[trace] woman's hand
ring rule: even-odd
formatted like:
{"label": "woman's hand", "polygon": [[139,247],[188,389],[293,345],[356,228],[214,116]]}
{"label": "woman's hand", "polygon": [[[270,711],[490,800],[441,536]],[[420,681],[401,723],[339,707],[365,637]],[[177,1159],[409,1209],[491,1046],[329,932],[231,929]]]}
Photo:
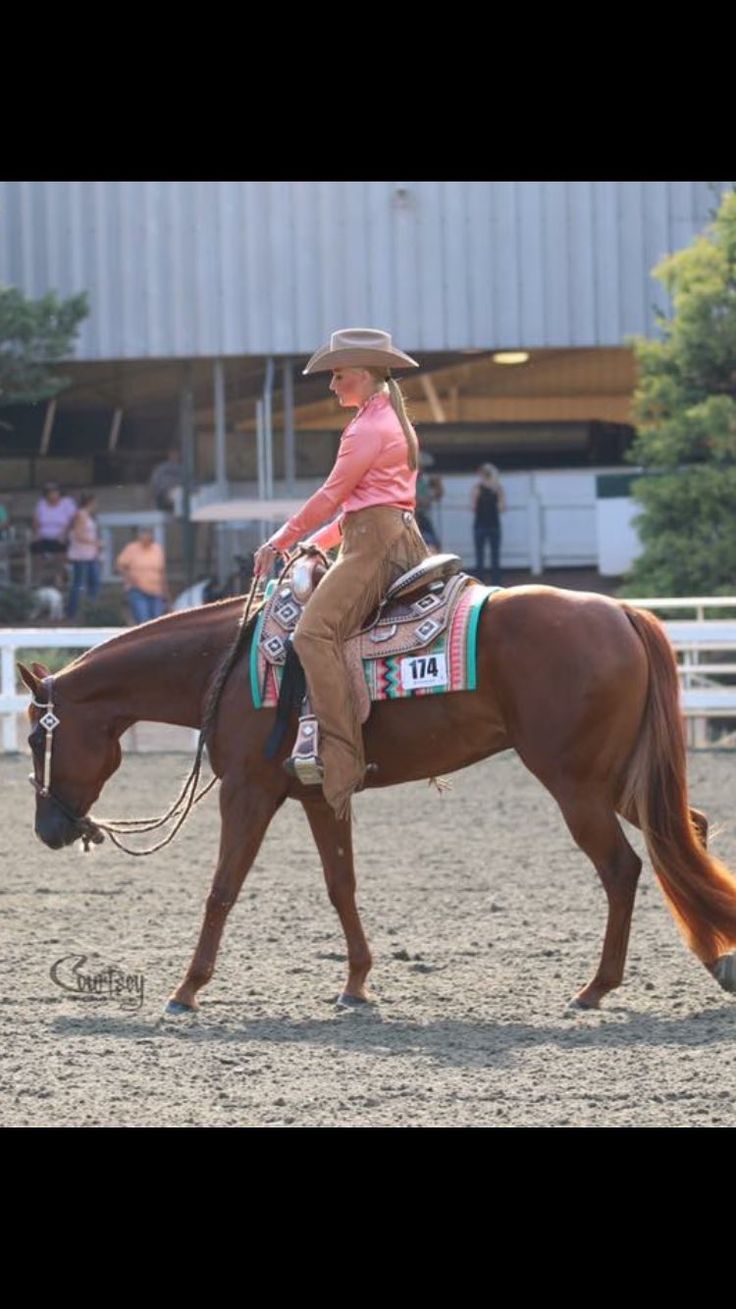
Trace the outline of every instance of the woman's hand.
{"label": "woman's hand", "polygon": [[279,552],[267,541],[257,550],[254,556],[254,574],[257,578],[268,574],[274,566],[278,557]]}

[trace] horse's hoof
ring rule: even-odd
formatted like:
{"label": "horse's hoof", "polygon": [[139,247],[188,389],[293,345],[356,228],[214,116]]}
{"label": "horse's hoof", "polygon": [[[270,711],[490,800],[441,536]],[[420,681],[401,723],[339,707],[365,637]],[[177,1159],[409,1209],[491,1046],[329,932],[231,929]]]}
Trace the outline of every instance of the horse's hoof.
{"label": "horse's hoof", "polygon": [[720,957],[712,968],[712,974],[724,990],[731,993],[736,993],[736,952],[731,953]]}
{"label": "horse's hoof", "polygon": [[335,1002],[335,1006],[338,1011],[361,1012],[367,1012],[375,1008],[375,1002],[366,999],[361,997],[351,995],[346,993],[342,993]]}
{"label": "horse's hoof", "polygon": [[575,1011],[590,1012],[599,1008],[598,1002],[592,1003],[584,1001],[578,997],[573,997],[568,1003],[566,1007],[566,1012],[577,1012]]}
{"label": "horse's hoof", "polygon": [[178,1017],[185,1016],[194,1016],[198,1011],[193,1007],[174,1000],[169,1000],[162,1011],[162,1018],[170,1016]]}

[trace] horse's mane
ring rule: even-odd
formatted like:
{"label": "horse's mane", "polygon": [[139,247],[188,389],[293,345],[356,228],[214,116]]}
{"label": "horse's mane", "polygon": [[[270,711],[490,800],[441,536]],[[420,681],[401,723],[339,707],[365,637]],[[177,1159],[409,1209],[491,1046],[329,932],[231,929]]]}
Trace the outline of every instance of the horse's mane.
{"label": "horse's mane", "polygon": [[[263,604],[261,599],[251,611],[250,596],[244,599],[240,597],[242,611],[235,636],[215,670],[203,709],[198,759],[207,741],[208,734],[214,723],[224,687],[254,628]],[[160,624],[165,625],[192,615],[210,617],[212,612],[234,604],[233,598],[227,598],[204,606],[198,606],[176,612],[151,621],[146,627],[154,628]],[[141,629],[135,628],[129,632],[122,633],[93,649],[100,650],[118,641],[129,639]],[[73,668],[81,659],[68,667]],[[87,655],[95,652],[87,650]]]}
{"label": "horse's mane", "polygon": [[[228,597],[201,606],[194,606],[168,613],[143,625],[130,627],[83,651],[60,671],[59,675],[65,675],[100,655],[124,645],[132,645],[140,641],[142,636],[145,641],[154,629],[160,629],[158,635],[173,633],[173,627],[186,618],[211,619],[222,609],[240,602],[241,610],[241,622],[233,642],[223,657],[223,661],[232,660],[224,677],[228,675],[247,635],[251,631],[260,610],[262,602],[257,605],[244,629],[241,623],[245,597]],[[218,667],[216,674],[218,679],[221,671]]]}
{"label": "horse's mane", "polygon": [[[202,744],[206,743],[209,730],[213,726],[222,693],[227,680],[245,646],[248,637],[254,630],[263,602],[261,601],[252,613],[246,616],[249,606],[247,602],[234,639],[216,671],[206,700],[203,714],[200,740]],[[229,601],[218,601],[219,606]]]}

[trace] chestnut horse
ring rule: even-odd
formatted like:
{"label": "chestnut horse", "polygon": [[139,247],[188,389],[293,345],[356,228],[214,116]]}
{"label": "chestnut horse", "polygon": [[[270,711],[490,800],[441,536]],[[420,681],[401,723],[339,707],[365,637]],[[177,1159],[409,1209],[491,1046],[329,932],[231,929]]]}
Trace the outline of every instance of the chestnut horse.
{"label": "chestnut horse", "polygon": [[[365,727],[366,758],[378,767],[367,776],[367,786],[386,786],[450,772],[512,747],[557,801],[573,838],[594,864],[608,896],[608,916],[602,955],[596,972],[571,1003],[594,1008],[622,979],[640,863],[617,818],[621,815],[640,828],[666,901],[686,942],[725,990],[736,992],[736,878],[706,850],[707,820],[688,805],[685,755],[675,657],[661,623],[650,614],[603,596],[538,586],[498,590],[486,604],[478,628],[478,690],[375,703]],[[195,956],[166,1008],[176,1013],[196,1008],[198,990],[211,979],[225,922],[274,815],[288,797],[302,803],[320,854],[329,894],[345,933],[349,965],[342,1005],[364,1004],[371,956],[356,906],[350,821],[337,821],[319,789],[289,779],[282,766],[290,740],[272,760],[263,751],[274,724],[274,711],[252,707],[247,656],[256,616],[241,625],[242,601],[226,600],[214,605],[168,615],[135,628],[84,654],[52,680],[42,665],[20,671],[35,700],[30,709],[36,789],[36,834],[52,849],[62,848],[81,836],[103,839],[88,811],[121,761],[120,735],[141,719],[203,728],[213,771],[220,779],[221,837],[219,854]],[[39,722],[50,697],[58,723],[51,738]]]}

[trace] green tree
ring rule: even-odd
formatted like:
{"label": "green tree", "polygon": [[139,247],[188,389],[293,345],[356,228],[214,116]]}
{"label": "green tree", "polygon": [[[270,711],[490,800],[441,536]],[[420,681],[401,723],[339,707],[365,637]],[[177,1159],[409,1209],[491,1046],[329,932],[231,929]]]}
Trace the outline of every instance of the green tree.
{"label": "green tree", "polygon": [[634,403],[638,432],[628,456],[650,473],[635,484],[633,494],[643,510],[637,523],[644,549],[628,577],[623,593],[656,595],[715,594],[736,591],[736,192],[727,192],[710,227],[686,249],[664,259],[653,271],[672,297],[673,317],[659,316],[663,339],[634,341],[639,377]]}
{"label": "green tree", "polygon": [[87,297],[83,292],[62,301],[54,291],[35,301],[29,300],[15,287],[0,287],[0,407],[35,402],[53,397],[70,384],[68,379],[55,373],[54,366],[72,353],[79,326],[89,312]]}

